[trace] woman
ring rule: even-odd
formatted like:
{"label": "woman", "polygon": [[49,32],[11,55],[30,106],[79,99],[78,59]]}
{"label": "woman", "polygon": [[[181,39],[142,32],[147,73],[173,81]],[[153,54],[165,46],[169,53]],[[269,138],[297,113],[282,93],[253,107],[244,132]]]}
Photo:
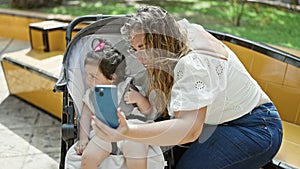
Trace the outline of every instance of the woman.
{"label": "woman", "polygon": [[159,108],[170,115],[171,119],[150,124],[140,125],[128,125],[119,108],[118,113],[120,124],[116,130],[111,129],[93,117],[93,127],[98,137],[108,141],[115,141],[127,139],[147,144],[164,146],[185,144],[188,148],[175,166],[180,169],[211,169],[218,168],[239,169],[243,168],[252,169],[260,168],[272,159],[276,154],[281,144],[282,136],[282,129],[281,122],[278,112],[270,99],[246,70],[233,52],[226,46],[207,32],[199,25],[191,24],[186,20],[176,21],[169,13],[160,7],[149,6],[140,8],[134,16],[129,19],[122,29],[122,33],[128,36],[133,52],[141,63],[146,66],[149,74],[150,87],[149,91],[160,90],[165,96],[156,98],[155,106]]}

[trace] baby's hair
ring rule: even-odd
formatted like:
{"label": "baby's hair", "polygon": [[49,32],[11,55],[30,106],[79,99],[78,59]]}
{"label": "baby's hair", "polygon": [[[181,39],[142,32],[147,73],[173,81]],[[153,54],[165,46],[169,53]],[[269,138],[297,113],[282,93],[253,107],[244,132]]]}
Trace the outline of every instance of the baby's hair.
{"label": "baby's hair", "polygon": [[84,65],[88,64],[92,64],[98,67],[102,73],[106,78],[112,80],[113,78],[112,74],[113,76],[114,72],[117,76],[115,80],[114,78],[114,84],[117,84],[125,80],[125,71],[126,65],[125,56],[122,54],[115,48],[111,45],[111,43],[106,40],[98,38],[92,41],[92,51],[88,52],[84,62]]}

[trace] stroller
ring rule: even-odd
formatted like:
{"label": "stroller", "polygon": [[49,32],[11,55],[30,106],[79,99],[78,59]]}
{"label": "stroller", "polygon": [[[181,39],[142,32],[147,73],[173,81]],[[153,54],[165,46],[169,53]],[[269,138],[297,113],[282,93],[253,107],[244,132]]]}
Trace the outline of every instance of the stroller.
{"label": "stroller", "polygon": [[[127,45],[121,45],[123,40],[121,36],[120,29],[130,16],[128,15],[90,15],[86,16],[82,16],[75,19],[68,25],[66,32],[66,38],[67,46],[63,60],[63,65],[60,76],[55,86],[54,91],[63,92],[63,107],[61,123],[62,121],[62,131],[60,169],[65,168],[65,158],[69,149],[73,146],[79,136],[79,121],[82,108],[82,97],[87,88],[83,63],[86,53],[91,50],[91,41],[95,38],[101,38],[109,40],[120,52],[126,56],[126,64],[127,62],[126,74],[134,77],[136,85],[146,88],[148,84],[145,84],[146,72],[146,68],[137,61],[135,57],[129,54]],[[172,156],[173,154],[168,146],[159,148],[155,147],[152,149],[150,148],[148,154],[156,155],[158,160],[162,160],[163,165],[166,168],[171,168],[174,163]],[[80,25],[88,25],[83,28],[72,38],[73,31]],[[80,167],[80,159],[77,159],[77,166]],[[151,160],[148,160],[148,166],[151,165]]]}

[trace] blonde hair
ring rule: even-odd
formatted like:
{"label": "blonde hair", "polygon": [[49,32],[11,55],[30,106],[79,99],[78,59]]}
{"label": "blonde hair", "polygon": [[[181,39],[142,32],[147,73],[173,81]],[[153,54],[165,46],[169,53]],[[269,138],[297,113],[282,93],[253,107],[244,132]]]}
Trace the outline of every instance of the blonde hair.
{"label": "blonde hair", "polygon": [[165,94],[165,97],[156,97],[155,102],[158,110],[163,111],[166,116],[167,113],[166,104],[168,104],[170,100],[170,94],[173,84],[174,80],[173,75],[173,71],[179,58],[183,57],[189,50],[188,46],[186,44],[186,33],[181,30],[174,17],[170,15],[167,11],[160,7],[154,6],[147,6],[138,9],[137,13],[130,18],[128,20],[121,29],[121,33],[129,38],[133,34],[136,32],[143,32],[145,36],[144,35],[144,40],[145,44],[146,54],[152,64],[148,65],[147,70],[150,78],[149,80],[150,82],[149,91],[159,89]]}

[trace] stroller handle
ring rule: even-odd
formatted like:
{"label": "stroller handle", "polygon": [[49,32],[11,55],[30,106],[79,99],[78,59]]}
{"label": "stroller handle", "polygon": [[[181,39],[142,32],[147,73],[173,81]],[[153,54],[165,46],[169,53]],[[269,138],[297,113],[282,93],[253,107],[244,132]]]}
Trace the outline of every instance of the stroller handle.
{"label": "stroller handle", "polygon": [[101,19],[110,18],[116,18],[130,16],[132,15],[106,15],[98,14],[96,15],[87,15],[78,17],[71,21],[69,25],[67,26],[66,35],[66,45],[68,45],[71,40],[72,36],[72,32],[74,28],[74,27],[80,23],[87,21],[96,21]]}

